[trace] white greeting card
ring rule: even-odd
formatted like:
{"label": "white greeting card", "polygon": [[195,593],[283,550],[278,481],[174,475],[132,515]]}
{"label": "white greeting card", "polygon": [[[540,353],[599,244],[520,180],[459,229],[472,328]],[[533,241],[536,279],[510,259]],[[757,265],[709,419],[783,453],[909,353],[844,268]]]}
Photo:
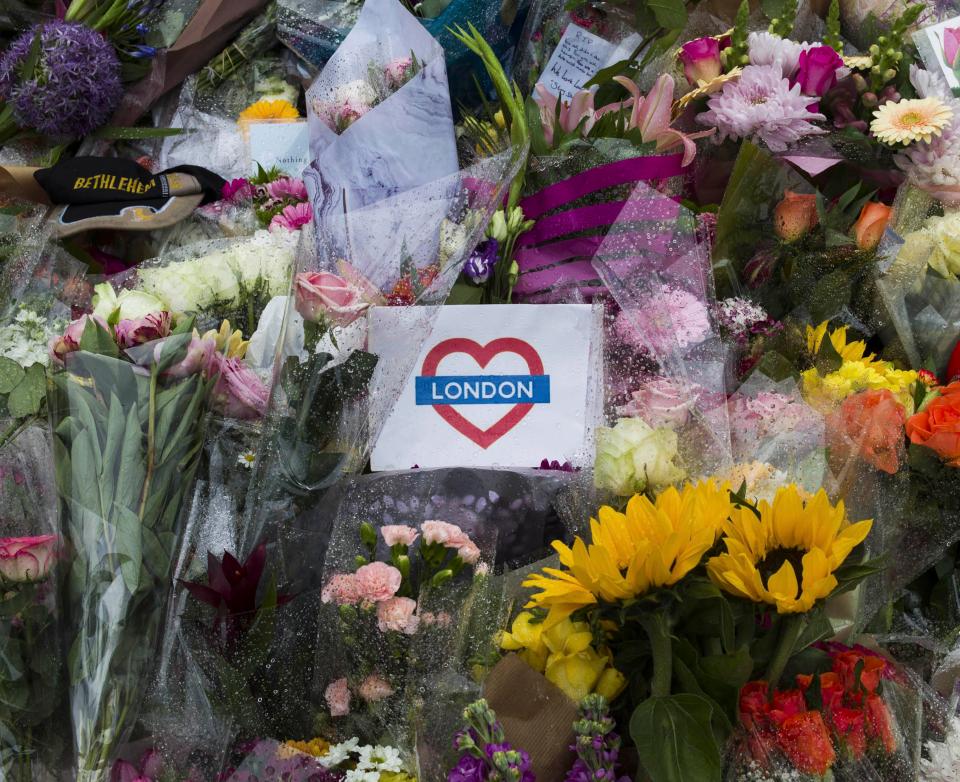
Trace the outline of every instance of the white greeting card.
{"label": "white greeting card", "polygon": [[258,163],[266,170],[275,167],[287,174],[299,178],[309,163],[309,133],[307,120],[277,122],[267,121],[250,122],[247,128],[249,151],[252,168],[252,173],[256,173]]}
{"label": "white greeting card", "polygon": [[[592,429],[590,406],[600,369],[594,365],[600,349],[591,350],[591,341],[600,339],[601,327],[590,305],[465,305],[442,307],[392,413],[386,421],[370,460],[372,470],[467,466],[536,467],[544,458],[583,463]],[[369,346],[383,363],[402,353],[401,341],[417,327],[416,318],[428,329],[430,315],[422,308],[383,308],[371,309]]]}
{"label": "white greeting card", "polygon": [[960,15],[921,29],[915,36],[919,51],[928,69],[941,72],[950,88],[957,94],[960,90]]}
{"label": "white greeting card", "polygon": [[597,36],[574,24],[569,24],[549,60],[540,78],[539,82],[553,95],[566,102],[604,67],[618,49],[617,45]]}

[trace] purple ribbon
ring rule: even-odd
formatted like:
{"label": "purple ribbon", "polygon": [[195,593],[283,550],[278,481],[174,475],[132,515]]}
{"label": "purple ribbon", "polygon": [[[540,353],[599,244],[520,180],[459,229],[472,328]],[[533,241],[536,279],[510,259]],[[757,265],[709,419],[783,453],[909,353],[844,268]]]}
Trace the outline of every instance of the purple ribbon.
{"label": "purple ribbon", "polygon": [[519,246],[535,245],[573,232],[611,226],[615,221],[640,220],[649,221],[675,220],[678,213],[678,204],[665,196],[657,199],[641,199],[613,202],[576,208],[540,219],[531,230],[521,236],[518,241]]}
{"label": "purple ribbon", "polygon": [[546,187],[537,193],[520,201],[526,219],[536,219],[548,212],[596,191],[633,182],[667,178],[681,175],[683,154],[635,157],[602,165]]}

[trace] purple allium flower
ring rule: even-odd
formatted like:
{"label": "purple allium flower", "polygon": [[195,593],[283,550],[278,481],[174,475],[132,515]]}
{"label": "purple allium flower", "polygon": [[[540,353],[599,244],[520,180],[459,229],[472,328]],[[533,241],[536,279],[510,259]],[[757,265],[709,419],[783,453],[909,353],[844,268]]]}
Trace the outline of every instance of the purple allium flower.
{"label": "purple allium flower", "polygon": [[494,239],[489,239],[479,244],[468,257],[464,267],[464,274],[475,284],[480,285],[486,283],[491,277],[498,258],[498,242]]}
{"label": "purple allium flower", "polygon": [[737,81],[727,82],[722,91],[708,100],[709,111],[696,115],[699,123],[718,128],[717,141],[746,139],[764,143],[774,152],[784,152],[790,145],[807,136],[826,134],[826,130],[816,127],[811,121],[825,121],[826,117],[822,114],[809,111],[810,99],[802,95],[800,85],[791,86],[783,76],[779,65],[747,66]]}
{"label": "purple allium flower", "polygon": [[[122,98],[121,66],[114,48],[106,38],[83,24],[52,21],[39,27],[35,26],[15,40],[0,60],[0,98],[12,107],[14,118],[18,125],[51,136],[84,136],[106,123]],[[41,36],[40,56],[33,74],[22,80],[18,70],[29,54],[38,29]]]}
{"label": "purple allium flower", "polygon": [[482,760],[472,755],[463,755],[456,766],[448,773],[448,782],[484,782],[487,778],[487,764]]}

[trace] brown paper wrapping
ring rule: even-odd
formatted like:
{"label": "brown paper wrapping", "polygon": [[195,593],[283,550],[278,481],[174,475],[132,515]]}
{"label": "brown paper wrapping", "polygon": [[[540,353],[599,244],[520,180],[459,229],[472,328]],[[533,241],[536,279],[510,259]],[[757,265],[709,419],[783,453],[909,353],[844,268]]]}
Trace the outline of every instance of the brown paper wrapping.
{"label": "brown paper wrapping", "polygon": [[0,166],[0,198],[5,197],[20,200],[24,200],[47,205],[51,203],[46,193],[36,180],[32,174],[39,168],[20,166]]}
{"label": "brown paper wrapping", "polygon": [[268,0],[204,0],[172,46],[152,62],[150,72],[129,90],[110,124],[124,126],[133,124],[161,97],[178,86],[190,75],[198,71],[227,46],[248,22],[267,4]]}
{"label": "brown paper wrapping", "polygon": [[559,689],[515,655],[511,654],[503,658],[490,672],[484,684],[484,696],[503,727],[506,738],[517,749],[523,749],[529,753],[536,778],[545,782],[560,782],[572,765],[575,758],[569,747],[574,743],[573,725],[578,715],[577,705]]}

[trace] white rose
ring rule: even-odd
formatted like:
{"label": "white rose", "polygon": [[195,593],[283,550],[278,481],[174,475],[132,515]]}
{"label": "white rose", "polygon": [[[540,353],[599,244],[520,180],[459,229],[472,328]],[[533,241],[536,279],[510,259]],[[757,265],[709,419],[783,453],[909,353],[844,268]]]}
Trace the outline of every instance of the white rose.
{"label": "white rose", "polygon": [[118,295],[109,283],[105,282],[94,287],[95,292],[92,302],[94,315],[107,319],[119,310],[119,319],[138,319],[166,309],[163,302],[159,298],[141,290],[122,290]]}
{"label": "white rose", "polygon": [[676,463],[678,440],[676,434],[667,428],[654,429],[640,419],[621,418],[613,428],[600,428],[597,433],[597,453],[595,463],[595,483],[598,488],[607,489],[620,496],[626,496],[643,491],[649,487],[662,487],[681,480],[686,474]]}

